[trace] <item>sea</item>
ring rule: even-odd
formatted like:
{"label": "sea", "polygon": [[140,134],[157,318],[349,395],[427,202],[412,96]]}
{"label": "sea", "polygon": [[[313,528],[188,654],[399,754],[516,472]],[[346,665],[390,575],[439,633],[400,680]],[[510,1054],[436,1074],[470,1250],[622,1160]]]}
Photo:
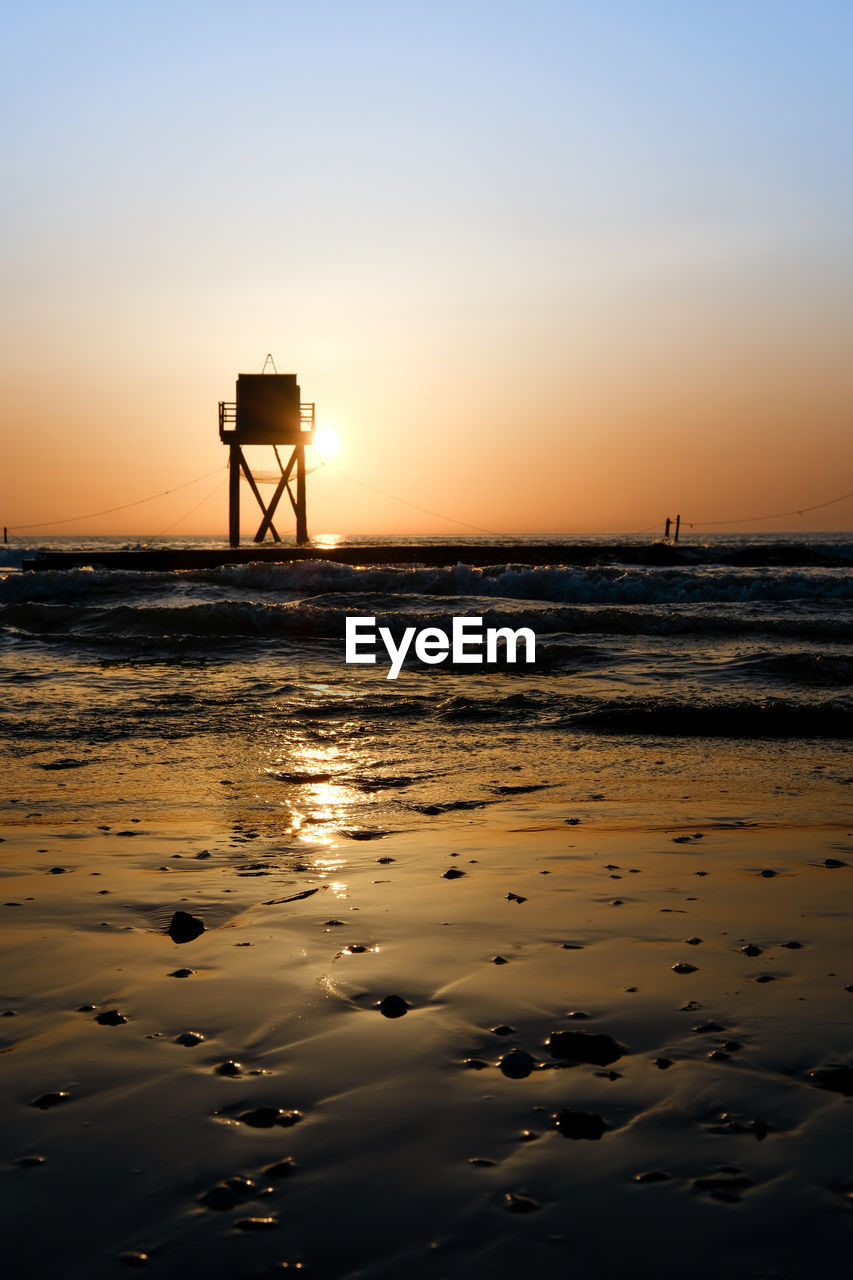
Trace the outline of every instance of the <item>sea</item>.
{"label": "sea", "polygon": [[[586,564],[562,563],[558,539],[547,563],[527,564],[525,548],[548,539],[505,539],[501,561],[479,568],[465,562],[486,539],[318,538],[321,548],[347,544],[445,546],[447,566],[345,565],[327,559],[160,572],[81,568],[24,572],[22,564],[40,550],[144,549],[153,545],[126,538],[59,538],[0,546],[0,735],[7,760],[4,817],[40,812],[65,821],[89,820],[95,807],[108,823],[128,818],[215,819],[320,844],[341,832],[356,839],[443,819],[482,823],[499,811],[517,823],[559,820],[652,824],[712,817],[721,822],[843,822],[853,776],[848,750],[853,728],[853,533],[689,536],[674,555],[654,557],[651,537],[580,538]],[[398,636],[405,627],[450,629],[454,617],[480,618],[484,627],[530,628],[536,635],[536,661],[477,666],[407,660],[397,680],[387,680],[388,662],[358,666],[345,663],[345,619],[370,616]],[[219,547],[218,539],[169,541],[172,547]]]}

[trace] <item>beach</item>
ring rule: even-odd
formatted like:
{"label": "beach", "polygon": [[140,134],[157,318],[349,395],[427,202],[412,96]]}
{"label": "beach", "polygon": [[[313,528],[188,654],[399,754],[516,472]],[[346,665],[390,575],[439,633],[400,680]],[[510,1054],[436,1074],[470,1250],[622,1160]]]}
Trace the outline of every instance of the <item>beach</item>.
{"label": "beach", "polygon": [[[601,539],[584,565],[467,565],[464,542],[449,566],[237,565],[168,573],[77,568],[22,574],[13,562],[0,587],[6,776],[2,814],[3,1183],[10,1219],[5,1238],[17,1271],[81,1280],[140,1266],[157,1276],[306,1274],[328,1280],[535,1275],[800,1278],[845,1263],[853,1238],[853,982],[848,919],[853,836],[850,802],[851,540],[838,535],[812,538],[808,556],[782,553],[783,539],[708,540],[692,564],[624,566]],[[537,663],[477,669],[406,661],[397,679],[343,662],[344,619],[358,612],[389,626],[447,626],[454,615],[537,632]]]}

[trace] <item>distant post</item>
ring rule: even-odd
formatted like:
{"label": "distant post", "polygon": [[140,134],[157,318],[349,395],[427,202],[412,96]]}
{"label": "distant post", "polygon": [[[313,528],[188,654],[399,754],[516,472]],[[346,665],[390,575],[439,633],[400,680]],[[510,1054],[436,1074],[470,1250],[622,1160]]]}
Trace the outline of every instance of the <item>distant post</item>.
{"label": "distant post", "polygon": [[680,525],[680,514],[677,514],[676,519],[674,537],[674,543],[678,541]]}
{"label": "distant post", "polygon": [[[221,441],[229,445],[229,541],[232,548],[240,545],[240,482],[242,474],[252,491],[263,517],[254,538],[255,543],[263,542],[268,531],[275,542],[282,541],[273,520],[281,498],[286,491],[296,519],[296,543],[300,545],[308,542],[305,446],[314,442],[315,408],[314,403],[302,403],[300,389],[295,374],[238,374],[235,402],[219,402],[219,433]],[[243,445],[272,445],[280,473],[280,479],[269,501],[265,503],[243,452]],[[293,446],[290,458],[284,464],[278,452],[278,445]],[[291,479],[295,469],[295,496],[291,488]]]}

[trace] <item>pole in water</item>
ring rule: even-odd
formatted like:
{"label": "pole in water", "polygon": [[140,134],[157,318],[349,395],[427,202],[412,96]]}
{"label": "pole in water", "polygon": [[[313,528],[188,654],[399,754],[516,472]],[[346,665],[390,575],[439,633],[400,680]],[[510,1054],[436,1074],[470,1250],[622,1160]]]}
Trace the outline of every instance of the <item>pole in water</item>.
{"label": "pole in water", "polygon": [[679,534],[680,524],[680,514],[677,514],[676,519],[674,537],[674,542],[677,543]]}
{"label": "pole in water", "polygon": [[666,519],[664,538],[668,540],[670,536],[671,520],[668,516]]}

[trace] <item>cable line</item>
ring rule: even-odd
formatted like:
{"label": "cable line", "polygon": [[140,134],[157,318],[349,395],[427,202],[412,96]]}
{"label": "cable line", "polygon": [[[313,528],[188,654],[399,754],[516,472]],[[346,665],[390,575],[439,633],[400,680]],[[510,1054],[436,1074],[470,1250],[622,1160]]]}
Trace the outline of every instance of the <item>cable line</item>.
{"label": "cable line", "polygon": [[124,510],[149,502],[178,491],[197,483],[222,470],[221,466],[191,480],[175,486],[156,494],[125,504],[87,514],[55,520],[47,520],[21,525],[8,527],[10,532],[44,527],[70,523]]}

